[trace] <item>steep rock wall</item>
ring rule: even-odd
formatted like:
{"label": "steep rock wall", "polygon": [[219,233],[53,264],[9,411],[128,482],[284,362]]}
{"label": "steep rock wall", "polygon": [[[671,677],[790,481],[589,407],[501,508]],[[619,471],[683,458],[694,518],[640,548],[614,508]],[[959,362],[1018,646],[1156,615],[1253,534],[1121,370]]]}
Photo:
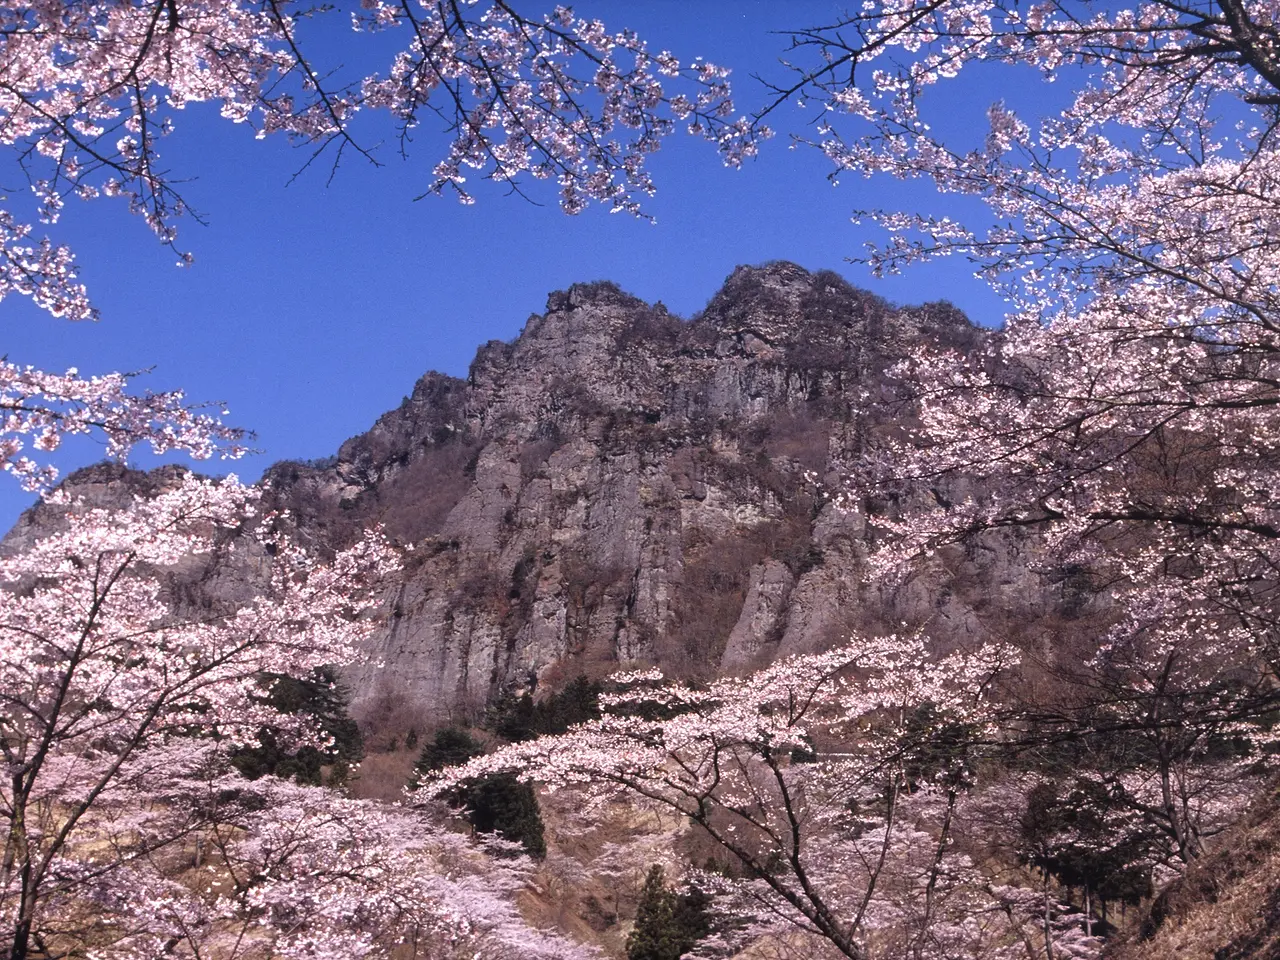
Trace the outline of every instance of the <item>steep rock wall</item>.
{"label": "steep rock wall", "polygon": [[[366,663],[347,672],[358,707],[367,717],[391,699],[418,719],[475,718],[495,694],[641,661],[692,677],[746,671],[775,657],[830,645],[852,631],[925,626],[943,645],[1000,631],[1013,619],[1039,617],[1056,604],[1053,580],[1033,571],[1026,544],[1012,537],[945,555],[902,585],[869,585],[864,560],[874,543],[875,517],[902,509],[897,490],[854,489],[841,506],[832,501],[859,455],[900,430],[912,410],[885,371],[925,343],[972,351],[988,336],[945,302],[897,309],[834,275],[777,263],[737,269],[699,315],[687,322],[603,282],[554,293],[514,341],[481,346],[465,380],[428,372],[400,405],[324,462],[276,464],[265,476],[267,505],[285,509],[295,535],[322,551],[342,546],[375,522],[406,548],[406,564]],[[194,603],[248,596],[266,558],[232,550],[182,574]],[[164,470],[146,476],[104,464],[69,479],[95,502],[110,502],[164,482]],[[41,511],[29,512],[5,541],[11,549],[40,532]]]}
{"label": "steep rock wall", "polygon": [[[902,416],[884,371],[921,342],[973,349],[985,335],[946,303],[899,310],[831,275],[782,263],[736,270],[702,313],[687,323],[608,284],[580,285],[554,295],[512,343],[492,342],[480,348],[466,381],[428,373],[400,406],[321,465],[280,464],[270,474],[276,497],[296,514],[300,535],[332,544],[377,521],[414,550],[369,664],[349,674],[358,701],[403,694],[426,715],[476,714],[496,691],[577,673],[601,674],[624,662],[654,662],[685,675],[745,670],[773,657],[831,644],[851,629],[929,621],[958,636],[984,629],[974,596],[963,597],[930,574],[887,595],[865,586],[861,561],[867,549],[866,510],[834,507],[813,479],[838,487],[846,464]],[[1016,555],[959,559],[961,575],[1018,594],[1034,579]],[[895,509],[865,490],[867,509]]]}

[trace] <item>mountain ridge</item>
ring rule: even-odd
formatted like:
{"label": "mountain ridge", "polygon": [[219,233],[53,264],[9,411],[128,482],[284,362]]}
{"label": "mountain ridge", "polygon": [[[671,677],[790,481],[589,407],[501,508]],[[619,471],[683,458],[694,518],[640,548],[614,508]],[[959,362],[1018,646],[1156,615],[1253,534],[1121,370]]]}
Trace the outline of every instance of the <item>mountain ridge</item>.
{"label": "mountain ridge", "polygon": [[[601,676],[622,663],[654,663],[678,674],[707,675],[746,670],[776,656],[828,646],[849,630],[929,620],[943,635],[981,635],[984,612],[1002,597],[1015,606],[1051,603],[1010,540],[1009,550],[966,560],[940,580],[936,570],[895,588],[867,586],[861,571],[870,540],[867,514],[896,509],[892,497],[866,493],[857,509],[838,508],[814,477],[837,489],[863,447],[898,429],[909,412],[886,370],[922,343],[974,351],[991,335],[944,301],[900,309],[833,274],[777,262],[736,268],[700,312],[686,321],[605,281],[552,292],[515,339],[482,344],[465,379],[428,371],[401,402],[324,461],[275,463],[263,476],[268,506],[285,511],[294,535],[323,550],[342,545],[376,522],[412,551],[367,663],[348,670],[357,713],[390,729],[477,717],[498,693],[558,682],[579,672]],[[106,489],[124,477],[100,466],[68,478],[74,486]],[[952,575],[972,581],[981,567],[982,590],[947,586]],[[249,590],[224,568],[222,589]]]}
{"label": "mountain ridge", "polygon": [[[831,644],[852,623],[896,618],[937,614],[937,598],[908,585],[894,598],[871,598],[860,574],[867,538],[864,515],[836,509],[812,484],[813,475],[835,482],[869,436],[894,428],[886,370],[920,342],[976,350],[988,335],[946,302],[899,309],[829,273],[778,262],[735,270],[699,313],[685,321],[604,281],[554,292],[513,341],[490,341],[479,348],[466,379],[426,373],[399,407],[347,442],[322,470],[285,462],[267,471],[278,501],[295,513],[300,536],[339,542],[365,523],[381,522],[393,537],[415,545],[416,558],[392,605],[391,623],[374,643],[375,667],[352,671],[358,710],[473,718],[496,693],[585,672],[596,676],[627,662],[657,663],[678,673],[705,674],[746,669],[774,656]],[[971,633],[979,627],[962,600],[942,610]]]}

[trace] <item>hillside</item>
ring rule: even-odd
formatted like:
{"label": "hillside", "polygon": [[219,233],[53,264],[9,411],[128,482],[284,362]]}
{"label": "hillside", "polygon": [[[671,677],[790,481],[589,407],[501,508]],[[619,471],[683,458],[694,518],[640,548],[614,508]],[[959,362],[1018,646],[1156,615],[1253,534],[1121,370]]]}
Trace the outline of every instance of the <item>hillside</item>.
{"label": "hillside", "polygon": [[625,662],[656,663],[681,675],[709,675],[745,669],[783,654],[828,646],[855,625],[930,619],[941,634],[981,632],[985,609],[1036,600],[1043,593],[1015,556],[970,557],[956,582],[981,580],[981,592],[917,582],[889,596],[874,595],[861,583],[867,511],[894,509],[888,491],[856,491],[862,509],[838,508],[829,493],[842,490],[849,461],[904,416],[885,373],[904,354],[923,342],[972,348],[986,335],[946,303],[897,309],[831,275],[779,263],[737,269],[699,315],[686,322],[602,282],[550,295],[545,313],[531,317],[513,343],[491,342],[479,349],[466,381],[428,372],[401,405],[322,464],[281,463],[267,473],[277,501],[292,510],[303,538],[338,543],[373,521],[415,550],[370,666],[351,675],[359,710],[432,717],[475,714],[498,691],[585,673],[598,676]]}

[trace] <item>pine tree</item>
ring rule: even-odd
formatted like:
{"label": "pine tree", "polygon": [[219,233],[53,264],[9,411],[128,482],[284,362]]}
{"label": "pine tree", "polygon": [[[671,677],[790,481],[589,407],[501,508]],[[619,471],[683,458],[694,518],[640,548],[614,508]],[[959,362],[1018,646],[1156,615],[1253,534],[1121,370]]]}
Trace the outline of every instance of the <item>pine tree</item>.
{"label": "pine tree", "polygon": [[570,727],[600,718],[599,697],[603,689],[600,683],[591,681],[584,675],[578,675],[560,693],[552,695],[543,703],[534,705],[534,726],[539,735],[565,733]]}
{"label": "pine tree", "polygon": [[420,775],[434,773],[451,766],[459,765],[484,753],[483,747],[471,734],[464,730],[454,727],[447,727],[437,732],[432,740],[423,747],[415,767],[416,773]]}
{"label": "pine tree", "polygon": [[527,854],[541,860],[546,854],[544,828],[537,799],[531,785],[519,782],[513,774],[499,774],[482,779],[469,789],[467,796],[470,822],[477,831],[483,833],[495,833],[507,840],[521,844]]}
{"label": "pine tree", "polygon": [[532,739],[538,736],[564,733],[571,727],[600,717],[599,697],[603,690],[602,684],[579,674],[561,691],[535,703],[531,693],[525,692],[518,696],[511,692],[502,695],[491,705],[486,725],[506,741],[519,742]]}
{"label": "pine tree", "polygon": [[324,778],[322,767],[330,766],[329,782],[340,784],[345,782],[352,766],[363,757],[363,741],[358,727],[347,711],[351,695],[342,685],[332,667],[319,667],[305,678],[276,675],[264,677],[264,684],[269,684],[268,704],[281,713],[310,717],[319,731],[330,739],[332,745],[325,751],[309,746],[291,752],[282,747],[275,731],[265,728],[260,733],[258,746],[238,751],[231,760],[237,769],[250,780],[269,775],[295,780],[298,784],[319,786]]}
{"label": "pine tree", "polygon": [[677,960],[696,945],[709,931],[708,911],[709,897],[694,887],[679,895],[667,888],[662,866],[654,864],[646,877],[637,910],[635,924],[626,944],[628,960]]}
{"label": "pine tree", "polygon": [[678,960],[681,951],[673,936],[674,896],[666,887],[662,865],[654,865],[647,875],[638,905],[634,928],[629,935],[626,944],[628,960]]}
{"label": "pine tree", "polygon": [[510,693],[505,694],[492,705],[490,717],[487,724],[497,735],[510,742],[520,742],[534,738],[538,733],[534,726],[534,718],[535,706],[531,695],[526,692],[517,697]]}
{"label": "pine tree", "polygon": [[685,891],[677,895],[673,912],[673,923],[682,942],[682,952],[687,952],[710,933],[711,921],[710,913],[711,897],[699,888],[690,885]]}
{"label": "pine tree", "polygon": [[[468,821],[478,833],[494,833],[506,840],[520,844],[529,856],[540,859],[546,855],[544,828],[536,796],[530,784],[522,783],[512,774],[495,774],[469,783],[460,787],[449,796],[450,801],[465,809]],[[484,753],[482,745],[467,731],[450,727],[437,732],[434,738],[424,746],[415,768],[415,781],[452,766],[461,764]]]}

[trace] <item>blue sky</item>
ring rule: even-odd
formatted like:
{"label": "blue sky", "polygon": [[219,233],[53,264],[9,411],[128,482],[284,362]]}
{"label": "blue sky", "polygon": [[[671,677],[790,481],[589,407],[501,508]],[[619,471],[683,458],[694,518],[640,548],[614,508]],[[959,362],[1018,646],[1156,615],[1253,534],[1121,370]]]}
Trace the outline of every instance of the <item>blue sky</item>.
{"label": "blue sky", "polygon": [[[418,377],[431,368],[463,377],[478,344],[514,337],[551,290],[603,278],[687,317],[701,308],[737,264],[788,258],[810,269],[836,268],[853,282],[901,303],[950,298],[979,322],[999,323],[1003,307],[963,262],[949,262],[881,282],[846,262],[873,234],[850,224],[850,211],[873,206],[937,209],[938,200],[920,186],[846,176],[837,188],[826,181],[827,164],[815,150],[792,150],[780,135],[744,171],[725,170],[709,144],[675,136],[651,162],[659,193],[648,205],[656,225],[595,209],[572,219],[559,212],[549,192],[540,207],[493,189],[479,189],[474,207],[435,197],[416,201],[445,145],[425,132],[404,162],[388,142],[379,149],[380,169],[351,159],[329,183],[326,170],[312,170],[289,183],[306,156],[283,141],[256,141],[250,130],[221,121],[212,110],[188,109],[161,151],[209,226],[183,223],[179,243],[197,257],[192,269],[175,269],[173,255],[116,202],[70,203],[51,236],[73,246],[103,319],[94,325],[54,320],[13,297],[1,304],[5,334],[0,351],[13,361],[55,370],[77,365],[83,373],[151,369],[139,386],[185,389],[191,399],[226,402],[232,423],[255,430],[261,453],[229,467],[250,480],[279,459],[324,457],[402,400]],[[732,67],[739,109],[762,103],[764,93],[750,73],[783,76],[776,62],[787,41],[769,31],[827,20],[835,9],[830,3],[654,0],[648,3],[580,2],[577,11],[601,17],[612,28],[628,27],[686,60],[696,55]],[[971,82],[947,118],[954,134],[980,142],[984,110],[1002,91]],[[11,483],[0,485],[0,528],[6,528],[31,500]],[[97,459],[92,443],[71,444],[60,463],[70,469]],[[344,33],[321,38],[339,56],[350,41]],[[801,130],[805,113],[782,119]]]}

